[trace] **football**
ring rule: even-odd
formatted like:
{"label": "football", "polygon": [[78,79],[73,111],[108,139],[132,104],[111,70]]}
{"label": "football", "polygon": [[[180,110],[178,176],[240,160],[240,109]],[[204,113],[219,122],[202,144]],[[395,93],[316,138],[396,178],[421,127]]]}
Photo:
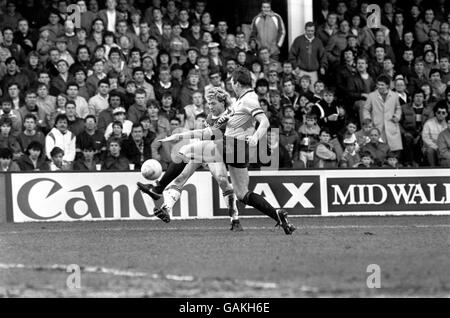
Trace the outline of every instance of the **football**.
{"label": "football", "polygon": [[145,161],[142,166],[141,168],[141,172],[144,178],[148,180],[155,180],[157,179],[161,176],[162,172],[162,167],[160,163],[157,160],[153,159],[148,159],[150,160]]}

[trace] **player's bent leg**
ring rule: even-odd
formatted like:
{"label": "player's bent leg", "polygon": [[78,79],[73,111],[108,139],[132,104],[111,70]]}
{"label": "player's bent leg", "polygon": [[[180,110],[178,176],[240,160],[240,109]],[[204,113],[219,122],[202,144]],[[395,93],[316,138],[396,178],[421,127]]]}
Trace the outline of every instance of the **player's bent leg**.
{"label": "player's bent leg", "polygon": [[277,210],[268,203],[262,196],[248,190],[249,176],[247,168],[238,168],[229,166],[230,175],[231,179],[233,185],[237,196],[239,200],[245,204],[253,207],[275,220],[277,222],[276,226],[280,225],[284,230],[286,234],[292,234],[293,231],[295,231],[295,227],[287,221],[287,212],[281,208]]}
{"label": "player's bent leg", "polygon": [[211,173],[221,189],[227,206],[229,215],[231,220],[231,230],[236,231],[242,231],[243,229],[240,223],[239,218],[239,214],[236,201],[237,199],[235,194],[233,188],[228,179],[228,173],[226,167],[224,163],[209,163],[208,167]]}

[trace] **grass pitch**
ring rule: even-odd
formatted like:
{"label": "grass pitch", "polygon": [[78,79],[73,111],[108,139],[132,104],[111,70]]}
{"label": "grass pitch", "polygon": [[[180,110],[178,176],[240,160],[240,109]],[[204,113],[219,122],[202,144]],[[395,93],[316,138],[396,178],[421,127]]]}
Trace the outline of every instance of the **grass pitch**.
{"label": "grass pitch", "polygon": [[[434,296],[450,297],[450,216],[428,217],[357,217],[335,218],[290,218],[298,229],[292,236],[286,236],[281,228],[275,229],[271,220],[264,218],[245,218],[241,221],[246,231],[237,233],[229,231],[228,219],[176,221],[166,224],[159,221],[133,221],[9,224],[0,224],[0,296],[7,297],[321,297],[329,296],[344,297]],[[71,289],[66,286],[70,274],[65,269],[73,263],[81,267],[81,289]],[[381,272],[381,288],[367,288],[367,278],[373,273],[366,270],[370,264],[379,265]]]}

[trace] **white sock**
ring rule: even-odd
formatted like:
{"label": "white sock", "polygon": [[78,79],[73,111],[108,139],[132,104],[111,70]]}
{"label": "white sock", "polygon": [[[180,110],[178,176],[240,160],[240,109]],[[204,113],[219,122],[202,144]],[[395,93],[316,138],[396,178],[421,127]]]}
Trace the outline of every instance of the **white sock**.
{"label": "white sock", "polygon": [[163,192],[164,204],[168,209],[171,214],[173,207],[180,198],[181,194],[181,192],[177,189],[173,187],[170,187]]}
{"label": "white sock", "polygon": [[237,206],[237,198],[234,192],[225,196],[224,197],[227,207],[230,208],[230,203],[229,201],[232,196],[233,200],[233,204],[232,208],[234,212],[231,218],[231,221],[238,220],[239,220],[239,214]]}

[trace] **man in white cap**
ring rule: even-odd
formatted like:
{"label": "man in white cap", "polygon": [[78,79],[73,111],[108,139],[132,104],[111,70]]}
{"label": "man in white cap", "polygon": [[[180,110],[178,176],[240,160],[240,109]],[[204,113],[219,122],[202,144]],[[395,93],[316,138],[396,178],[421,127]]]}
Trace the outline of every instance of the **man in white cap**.
{"label": "man in white cap", "polygon": [[105,138],[107,141],[112,134],[113,132],[113,123],[116,121],[122,122],[123,130],[122,132],[128,136],[129,136],[132,130],[133,123],[130,121],[126,119],[126,113],[125,108],[121,107],[118,107],[113,110],[113,117],[114,121],[107,126],[105,133]]}
{"label": "man in white cap", "polygon": [[357,149],[356,138],[354,134],[350,135],[352,136],[349,136],[343,140],[343,143],[345,147],[345,149],[339,161],[339,167],[346,168],[352,168],[357,166],[360,161],[360,157],[359,153]]}

